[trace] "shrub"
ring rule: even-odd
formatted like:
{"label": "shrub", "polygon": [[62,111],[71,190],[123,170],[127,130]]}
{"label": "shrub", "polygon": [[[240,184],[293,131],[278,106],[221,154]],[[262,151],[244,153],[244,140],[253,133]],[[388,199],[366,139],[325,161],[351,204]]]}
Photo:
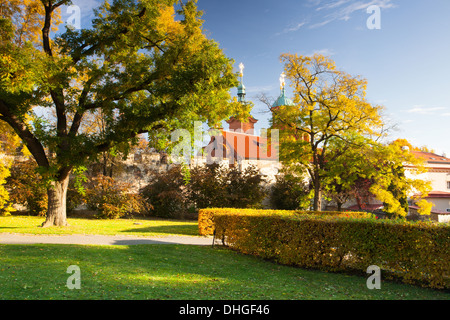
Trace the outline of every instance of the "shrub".
{"label": "shrub", "polygon": [[225,186],[224,186],[226,197],[223,201],[223,207],[247,208],[256,208],[261,207],[261,203],[265,196],[262,186],[262,177],[255,166],[251,165],[241,171],[236,167],[229,168],[226,173],[225,180]]}
{"label": "shrub", "polygon": [[75,209],[84,203],[86,203],[86,189],[84,189],[84,193],[82,195],[75,184],[75,179],[71,178],[69,181],[69,186],[68,184],[66,203],[67,208],[67,213],[68,215]]}
{"label": "shrub", "polygon": [[302,216],[327,217],[340,218],[373,218],[372,214],[365,212],[355,212],[323,211],[319,212],[313,211],[291,210],[256,209],[223,208],[207,208],[199,210],[198,218],[199,234],[204,236],[213,235],[215,229],[214,218],[214,214],[250,214],[271,215],[279,215],[295,217]]}
{"label": "shrub", "polygon": [[261,184],[262,179],[255,167],[249,166],[242,172],[235,168],[224,168],[217,164],[208,164],[204,166],[195,167],[189,170],[188,179],[184,176],[187,175],[181,167],[175,166],[166,172],[155,172],[151,183],[150,183],[139,192],[150,208],[148,213],[151,215],[168,218],[181,218],[193,216],[192,210],[210,207],[224,207],[231,206],[239,208],[255,207],[259,207],[265,195]]}
{"label": "shrub", "polygon": [[150,183],[139,192],[141,196],[147,204],[148,214],[151,215],[166,218],[183,218],[188,212],[188,207],[186,191],[184,186],[185,182],[183,178],[181,167],[175,166],[164,172],[155,172],[151,183]]}
{"label": "shrub", "polygon": [[199,166],[195,167],[190,170],[190,180],[187,186],[188,188],[188,198],[190,202],[194,204],[196,208],[221,207],[226,199],[226,192],[224,186],[223,178],[225,175],[225,170],[218,164],[214,163],[212,164],[207,164],[204,166]]}
{"label": "shrub", "polygon": [[274,209],[289,210],[308,209],[310,205],[310,190],[309,185],[305,183],[303,179],[295,176],[288,172],[277,176],[275,182],[272,187],[270,201],[271,199],[271,204]]}
{"label": "shrub", "polygon": [[110,177],[99,175],[101,176],[91,178],[86,189],[85,201],[90,209],[97,211],[97,217],[102,218],[114,219],[119,218],[131,213],[140,211],[141,207],[141,200],[139,196],[131,193],[131,184],[122,183]]}
{"label": "shrub", "polygon": [[10,205],[10,201],[9,194],[4,185],[6,183],[6,179],[10,174],[9,168],[11,164],[11,161],[5,157],[4,156],[0,150],[0,215],[9,215],[11,211],[15,211],[14,210]]}
{"label": "shrub", "polygon": [[262,186],[262,178],[255,166],[248,166],[242,172],[236,167],[228,168],[224,168],[217,164],[208,164],[201,167],[196,167],[191,170],[191,178],[189,184],[187,184],[189,199],[198,209],[210,207],[227,207],[244,208],[259,207],[265,195]]}
{"label": "shrub", "polygon": [[383,271],[384,278],[398,278],[407,283],[414,283],[437,288],[449,288],[450,265],[448,261],[449,253],[450,226],[440,224],[402,222],[389,220],[381,221],[371,218],[361,218],[347,217],[343,214],[294,214],[287,212],[260,212],[255,210],[248,212],[231,212],[217,211],[212,213],[216,235],[232,248],[246,254],[250,254],[274,260],[278,263],[328,271],[357,271],[364,273],[369,265],[378,265]]}
{"label": "shrub", "polygon": [[11,202],[17,204],[26,206],[30,215],[45,216],[47,209],[47,190],[42,177],[37,171],[37,166],[33,159],[29,159],[25,161],[15,161],[10,169],[10,175],[7,179],[7,185],[9,192]]}

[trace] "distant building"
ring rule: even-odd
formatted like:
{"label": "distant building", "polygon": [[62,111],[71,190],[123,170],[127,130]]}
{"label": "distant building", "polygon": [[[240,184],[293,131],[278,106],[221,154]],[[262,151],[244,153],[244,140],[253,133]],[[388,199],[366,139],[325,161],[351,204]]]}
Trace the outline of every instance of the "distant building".
{"label": "distant building", "polygon": [[[222,158],[231,166],[238,165],[240,169],[244,169],[248,165],[254,165],[259,168],[262,174],[267,176],[266,181],[274,181],[276,175],[281,167],[278,153],[279,143],[273,130],[269,140],[265,135],[256,136],[254,127],[258,120],[251,116],[245,121],[241,121],[236,117],[232,117],[226,121],[229,126],[228,130],[219,129],[219,133],[211,137],[210,141],[202,152],[208,156],[215,159]],[[285,83],[285,77],[284,73],[280,77],[280,95],[271,106],[272,116],[272,129],[282,130],[283,126],[277,121],[276,116],[277,111],[283,107],[291,107],[295,105],[292,100],[286,96]],[[241,103],[246,103],[246,90],[243,81],[243,64],[240,64],[240,82],[237,89],[238,101]],[[306,141],[309,141],[307,134],[303,134],[300,138]]]}
{"label": "distant building", "polygon": [[[276,139],[276,134],[267,136],[262,135],[256,136],[254,127],[258,120],[251,116],[245,121],[238,120],[238,117],[233,116],[226,121],[229,126],[228,130],[220,128],[216,134],[212,136],[207,146],[203,148],[203,158],[205,162],[218,162],[222,161],[223,164],[231,166],[238,166],[239,169],[243,170],[250,165],[257,167],[262,175],[266,176],[266,182],[273,182],[281,166],[279,162],[278,149],[278,139]],[[246,104],[246,90],[243,81],[243,71],[244,67],[242,63],[239,66],[241,71],[240,76],[240,82],[237,90],[238,102]],[[280,96],[274,104],[272,108],[283,105],[293,105],[292,101],[285,96],[285,91],[283,85]]]}
{"label": "distant building", "polygon": [[[431,183],[432,190],[424,199],[433,204],[432,213],[432,219],[441,222],[450,221],[450,159],[445,156],[434,154],[436,153],[417,151],[411,151],[416,157],[424,159],[427,172],[418,176],[417,178],[427,181]],[[416,208],[413,201],[411,201],[410,211],[414,214],[416,210]]]}

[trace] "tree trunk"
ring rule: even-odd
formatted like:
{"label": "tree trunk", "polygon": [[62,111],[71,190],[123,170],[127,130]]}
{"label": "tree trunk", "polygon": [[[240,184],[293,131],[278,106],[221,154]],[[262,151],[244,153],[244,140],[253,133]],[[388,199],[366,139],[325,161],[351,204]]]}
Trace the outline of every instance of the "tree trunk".
{"label": "tree trunk", "polygon": [[42,225],[42,227],[59,226],[67,226],[66,205],[66,198],[69,180],[69,174],[64,179],[52,182],[50,186],[47,191],[48,197],[48,208],[46,216],[46,221]]}
{"label": "tree trunk", "polygon": [[314,197],[313,210],[316,211],[321,211],[322,209],[322,192],[321,188],[320,181],[315,181],[314,184]]}

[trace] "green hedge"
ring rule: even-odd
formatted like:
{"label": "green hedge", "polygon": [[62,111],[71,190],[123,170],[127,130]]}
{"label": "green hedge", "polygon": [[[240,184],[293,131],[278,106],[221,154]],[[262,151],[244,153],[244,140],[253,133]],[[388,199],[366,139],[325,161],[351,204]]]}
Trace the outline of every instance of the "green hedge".
{"label": "green hedge", "polygon": [[[203,231],[210,231],[214,228],[216,237],[232,248],[246,254],[251,254],[283,264],[329,271],[356,271],[365,273],[369,265],[377,265],[383,270],[382,278],[398,278],[407,283],[413,283],[436,288],[449,288],[450,263],[449,252],[450,227],[446,225],[417,222],[401,222],[389,220],[376,220],[363,213],[324,213],[306,214],[301,212],[266,210],[254,210],[208,209],[203,214]],[[207,220],[214,223],[206,227]],[[205,218],[208,214],[209,220]]]}
{"label": "green hedge", "polygon": [[312,215],[316,216],[327,216],[352,218],[366,218],[371,217],[371,214],[364,212],[348,212],[328,211],[316,212],[312,211],[292,210],[249,209],[225,208],[208,208],[199,210],[198,216],[199,234],[204,236],[213,235],[215,227],[214,224],[214,215],[219,213],[222,214],[246,214],[269,215],[300,216],[304,215],[308,216]]}

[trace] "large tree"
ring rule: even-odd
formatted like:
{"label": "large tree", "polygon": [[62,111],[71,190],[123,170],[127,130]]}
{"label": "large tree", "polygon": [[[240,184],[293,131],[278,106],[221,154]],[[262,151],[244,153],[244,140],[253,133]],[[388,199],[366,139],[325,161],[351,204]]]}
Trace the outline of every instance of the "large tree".
{"label": "large tree", "polygon": [[[238,112],[241,106],[231,102],[229,89],[237,84],[237,76],[232,70],[232,61],[226,57],[216,43],[203,34],[201,15],[194,1],[180,2],[173,0],[121,0],[107,1],[94,12],[96,16],[90,29],[75,30],[70,28],[60,35],[51,38],[51,31],[56,10],[63,5],[70,4],[70,0],[41,0],[32,21],[38,19],[42,28],[39,42],[23,37],[21,42],[17,40],[19,26],[11,16],[3,14],[1,19],[0,60],[0,120],[7,122],[24,142],[48,182],[48,209],[43,226],[66,225],[66,195],[70,172],[74,169],[100,153],[126,142],[140,134],[160,128],[169,129],[175,126],[192,126],[192,120],[216,122]],[[83,122],[87,114],[101,111],[107,122],[105,130],[92,132],[83,130]]]}
{"label": "large tree", "polygon": [[[280,130],[280,158],[284,163],[300,173],[308,172],[314,188],[314,210],[320,211],[324,191],[333,196],[348,196],[352,188],[364,181],[372,183],[368,186],[368,191],[385,204],[385,210],[394,217],[405,217],[408,210],[407,198],[415,192],[425,194],[429,191],[429,184],[417,178],[425,169],[422,161],[406,150],[402,150],[402,141],[386,144],[380,142],[386,135],[386,124],[382,115],[383,107],[374,105],[368,102],[365,96],[367,81],[357,76],[353,76],[337,69],[334,62],[328,58],[317,54],[311,57],[285,54],[281,58],[285,63],[285,73],[291,83],[294,93],[294,106],[282,106],[275,109],[273,122]],[[429,213],[429,204],[422,200],[421,207],[422,212]],[[405,176],[405,169],[409,165],[410,177]],[[345,203],[345,197],[337,201]]]}
{"label": "large tree", "polygon": [[[383,125],[381,114],[382,107],[370,104],[365,98],[366,80],[359,77],[350,75],[337,69],[334,62],[327,57],[317,54],[313,56],[302,56],[295,54],[282,54],[281,59],[285,64],[285,73],[293,89],[295,106],[282,106],[274,110],[274,121],[281,130],[280,135],[280,159],[286,164],[308,172],[314,188],[314,198],[313,209],[320,212],[323,189],[323,183],[328,174],[329,164],[337,161],[348,149],[357,147],[361,141],[360,137],[366,137],[379,134]],[[343,147],[339,151],[331,146],[338,140]]]}

